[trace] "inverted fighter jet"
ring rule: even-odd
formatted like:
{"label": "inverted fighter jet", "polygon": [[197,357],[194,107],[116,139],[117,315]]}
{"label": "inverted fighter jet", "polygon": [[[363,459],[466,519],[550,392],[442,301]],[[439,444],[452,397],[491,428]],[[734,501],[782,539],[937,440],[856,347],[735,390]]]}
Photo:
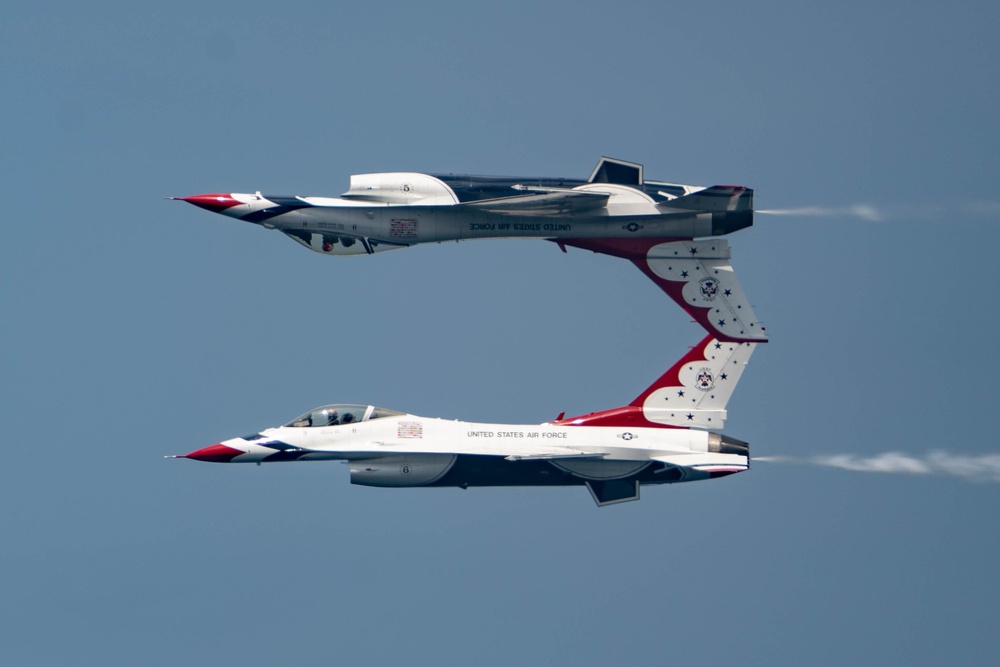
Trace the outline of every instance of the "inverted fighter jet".
{"label": "inverted fighter jet", "polygon": [[555,242],[565,251],[567,245],[629,259],[720,341],[766,342],[767,338],[731,268],[729,244],[723,239],[694,240],[727,234],[753,225],[753,190],[742,186],[726,185],[703,187],[644,180],[642,165],[603,157],[588,179],[493,177],[412,173],[378,173],[351,176],[350,189],[338,198],[226,193],[174,198],[232,218],[278,230],[305,247],[326,255],[363,255],[425,243],[491,238],[539,238]]}
{"label": "inverted fighter jet", "polygon": [[599,506],[639,499],[640,486],[711,479],[747,470],[750,450],[747,443],[713,431],[723,428],[728,401],[756,344],[725,342],[709,335],[627,406],[534,425],[474,423],[423,417],[364,404],[334,404],[316,408],[284,425],[218,443],[175,458],[221,463],[343,460],[349,465],[351,483],[375,487],[586,486]]}

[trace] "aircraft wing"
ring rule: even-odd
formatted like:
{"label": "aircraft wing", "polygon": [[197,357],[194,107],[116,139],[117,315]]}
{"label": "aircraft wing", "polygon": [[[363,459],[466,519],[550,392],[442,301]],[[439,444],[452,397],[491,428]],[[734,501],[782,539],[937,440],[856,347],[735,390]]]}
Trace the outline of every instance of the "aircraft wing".
{"label": "aircraft wing", "polygon": [[524,453],[512,454],[505,457],[509,461],[530,460],[552,460],[573,459],[586,458],[590,459],[594,458],[599,459],[603,458],[608,454],[601,452],[575,452],[568,450],[564,452],[532,453]]}
{"label": "aircraft wing", "polygon": [[549,188],[529,188],[525,186],[513,186],[519,191],[532,190],[535,194],[529,194],[468,202],[460,205],[498,214],[569,215],[602,208],[607,204],[610,194],[597,192]]}
{"label": "aircraft wing", "polygon": [[[386,442],[372,442],[368,447],[347,452],[338,452],[338,456],[347,459],[365,459],[396,455],[444,454],[502,456],[510,461],[527,460],[550,460],[588,458],[602,458],[606,456],[605,452],[590,452],[568,447],[533,447],[487,446],[477,443],[471,446],[453,445],[438,447],[408,442],[384,441]],[[320,452],[325,450],[320,447],[312,451]]]}
{"label": "aircraft wing", "polygon": [[[509,461],[534,460],[596,459],[602,459],[607,456],[607,452],[586,452],[578,450],[566,449],[562,452],[546,451],[521,451],[505,455],[499,451],[485,451],[481,448],[451,448],[439,451],[435,449],[406,447],[381,446],[374,444],[371,448],[346,452],[338,452],[338,457],[348,460],[360,460],[399,455],[430,455],[441,454],[502,456]],[[318,452],[323,450],[314,450]]]}

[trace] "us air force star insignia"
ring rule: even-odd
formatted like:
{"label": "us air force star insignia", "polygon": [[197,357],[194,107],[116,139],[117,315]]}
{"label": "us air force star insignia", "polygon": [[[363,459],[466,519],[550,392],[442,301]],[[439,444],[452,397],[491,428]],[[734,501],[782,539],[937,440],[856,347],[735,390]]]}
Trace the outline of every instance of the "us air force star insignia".
{"label": "us air force star insignia", "polygon": [[706,277],[699,280],[701,295],[707,300],[711,301],[715,299],[719,291],[719,287],[717,279],[710,277]]}
{"label": "us air force star insignia", "polygon": [[640,227],[637,223],[633,222],[626,224],[626,229],[630,232],[637,232]]}
{"label": "us air force star insignia", "polygon": [[620,433],[619,437],[627,441],[634,439],[636,436],[630,432],[626,432],[621,434]]}
{"label": "us air force star insignia", "polygon": [[696,381],[696,388],[703,391],[708,391],[714,388],[714,379],[710,368],[701,368]]}

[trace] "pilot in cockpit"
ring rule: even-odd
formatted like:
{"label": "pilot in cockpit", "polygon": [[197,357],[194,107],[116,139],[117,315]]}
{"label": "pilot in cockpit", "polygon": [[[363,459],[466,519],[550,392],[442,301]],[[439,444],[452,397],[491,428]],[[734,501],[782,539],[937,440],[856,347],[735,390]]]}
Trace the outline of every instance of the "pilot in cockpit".
{"label": "pilot in cockpit", "polygon": [[285,425],[289,427],[326,427],[359,423],[390,416],[401,416],[405,413],[369,406],[359,405],[337,404],[339,405],[327,405],[314,409]]}

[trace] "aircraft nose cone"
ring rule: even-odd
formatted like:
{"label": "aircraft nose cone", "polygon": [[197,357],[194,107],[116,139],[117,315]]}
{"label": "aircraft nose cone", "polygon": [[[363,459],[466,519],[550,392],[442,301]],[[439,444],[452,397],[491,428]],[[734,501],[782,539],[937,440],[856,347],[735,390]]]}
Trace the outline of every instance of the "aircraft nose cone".
{"label": "aircraft nose cone", "polygon": [[208,462],[215,462],[228,463],[234,458],[246,452],[221,444],[212,445],[178,457]]}
{"label": "aircraft nose cone", "polygon": [[203,194],[184,197],[174,197],[173,199],[187,202],[204,209],[214,212],[220,212],[243,203],[235,199],[230,194],[217,193],[213,194]]}

